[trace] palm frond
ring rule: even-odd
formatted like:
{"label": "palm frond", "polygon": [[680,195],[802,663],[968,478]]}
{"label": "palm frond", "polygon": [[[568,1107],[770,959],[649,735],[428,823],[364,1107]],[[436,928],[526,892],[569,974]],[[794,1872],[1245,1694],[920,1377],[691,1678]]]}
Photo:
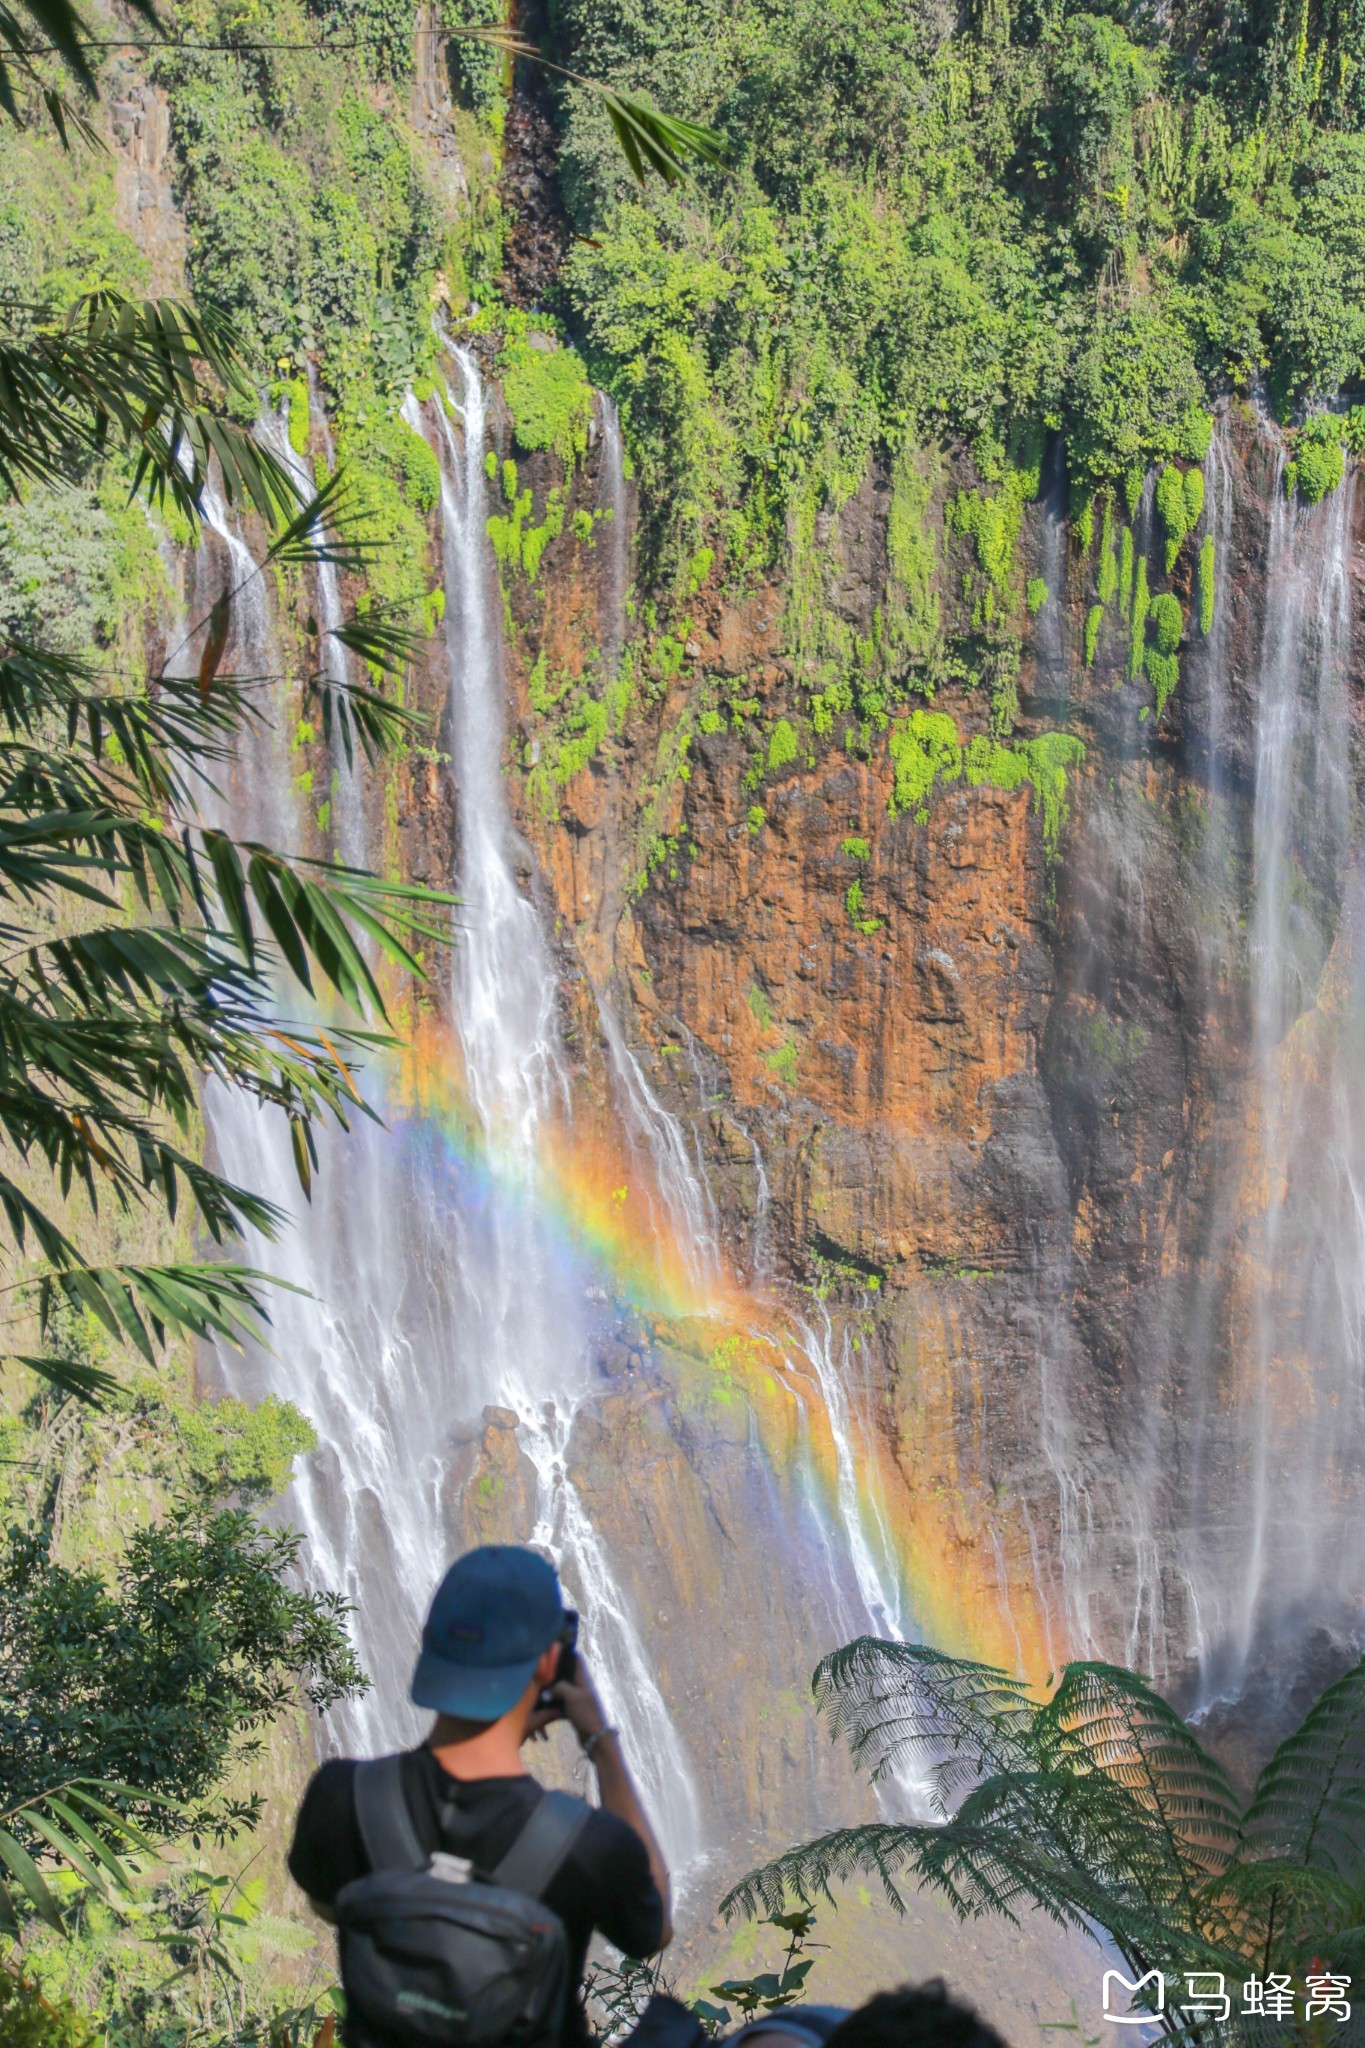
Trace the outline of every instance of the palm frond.
{"label": "palm frond", "polygon": [[1288,1858],[1350,1878],[1365,1876],[1365,1661],[1365,1656],[1324,1692],[1296,1731],[1282,1742],[1259,1777],[1246,1817],[1247,1846],[1256,1855]]}
{"label": "palm frond", "polygon": [[209,397],[205,374],[241,397],[253,392],[234,330],[221,315],[168,300],[137,301],[103,289],[77,301],[63,320],[47,319],[21,341],[0,338],[0,486],[14,494],[26,481],[65,482],[79,462],[117,446],[133,460],[132,494],[144,491],[155,504],[169,496],[192,523],[197,521],[210,466],[216,459],[227,502],[253,507],[271,528],[290,518],[300,502],[301,488],[290,469],[246,430],[216,410]]}
{"label": "palm frond", "polygon": [[[426,728],[423,718],[367,684],[335,680],[321,673],[310,678],[305,687],[304,706],[315,705],[320,713],[323,742],[329,746],[339,742],[349,767],[354,764],[354,751],[357,740],[367,760],[373,761],[401,744],[410,744]],[[345,628],[337,630],[336,637],[368,659],[371,642],[363,633],[350,634]]]}
{"label": "palm frond", "polygon": [[591,92],[600,100],[633,176],[642,187],[653,170],[669,186],[687,179],[689,162],[699,162],[718,169],[728,168],[729,154],[723,137],[716,130],[660,112],[636,97],[549,61],[529,40],[496,25],[472,24],[445,30],[454,39],[480,42],[532,63]]}
{"label": "palm frond", "polygon": [[632,96],[603,87],[596,87],[619,145],[637,182],[644,186],[649,170],[655,171],[669,187],[686,179],[689,159],[722,169],[728,166],[728,153],[722,138],[715,130],[663,113]]}
{"label": "palm frond", "polygon": [[264,1290],[289,1285],[260,1270],[233,1263],[214,1265],[123,1265],[104,1267],[75,1266],[45,1275],[40,1283],[40,1315],[45,1323],[57,1296],[90,1311],[111,1335],[128,1341],[152,1364],[158,1348],[164,1347],[168,1332],[205,1338],[220,1336],[238,1348],[245,1340],[263,1343],[269,1319]]}
{"label": "palm frond", "polygon": [[293,567],[330,565],[343,573],[358,573],[373,559],[381,544],[366,537],[368,515],[360,508],[347,471],[342,467],[326,479],[275,535],[259,567],[272,563]]}
{"label": "palm frond", "polygon": [[[41,92],[64,146],[66,142],[65,121],[72,119],[67,103],[40,78],[33,61],[32,46],[35,36],[59,55],[81,87],[94,98],[99,90],[87,53],[90,33],[86,20],[72,0],[17,0],[17,4],[0,6],[0,108],[12,121],[20,118],[16,90],[27,86]],[[161,26],[153,0],[129,0],[132,11],[154,29]],[[82,119],[78,124],[82,135],[96,141]]]}

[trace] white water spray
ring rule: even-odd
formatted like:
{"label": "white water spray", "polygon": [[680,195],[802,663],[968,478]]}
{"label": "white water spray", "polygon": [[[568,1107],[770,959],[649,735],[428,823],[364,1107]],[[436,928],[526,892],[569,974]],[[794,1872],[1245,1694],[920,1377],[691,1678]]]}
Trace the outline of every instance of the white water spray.
{"label": "white water spray", "polygon": [[[574,1415],[588,1391],[588,1358],[581,1292],[555,1241],[544,1206],[542,1161],[552,1118],[569,1112],[569,1094],[555,1022],[555,983],[533,904],[518,889],[509,857],[511,830],[502,780],[502,680],[486,530],[483,390],[473,355],[457,349],[459,435],[442,407],[434,414],[441,462],[452,746],[460,805],[458,882],[465,930],[455,963],[454,1010],[468,1096],[492,1186],[480,1216],[461,1216],[455,1262],[469,1320],[466,1355],[475,1361],[485,1396],[516,1414],[518,1442],[536,1470],[538,1509],[534,1539],[553,1551],[583,1610],[585,1644],[674,1868],[685,1869],[702,1847],[697,1795],[688,1761],[651,1670],[630,1607],[567,1467]],[[410,405],[408,420],[420,428],[422,416]]]}

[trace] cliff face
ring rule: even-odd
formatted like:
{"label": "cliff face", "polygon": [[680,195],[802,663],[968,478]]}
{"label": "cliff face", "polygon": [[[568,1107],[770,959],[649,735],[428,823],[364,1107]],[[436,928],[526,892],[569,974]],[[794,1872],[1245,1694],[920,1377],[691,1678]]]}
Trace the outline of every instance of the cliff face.
{"label": "cliff face", "polygon": [[[1326,1659],[1359,1626],[1357,1552],[1333,1533],[1357,1502],[1360,1424],[1357,1316],[1365,1258],[1354,1224],[1355,814],[1360,539],[1353,476],[1313,508],[1285,496],[1281,442],[1254,408],[1224,406],[1203,468],[1207,501],[1167,576],[1152,476],[1138,504],[1067,526],[1067,450],[1056,440],[983,480],[958,444],[873,461],[792,537],[792,574],[755,574],[702,546],[671,600],[632,572],[643,518],[613,408],[595,399],[586,444],[523,428],[495,391],[503,354],[491,329],[483,351],[502,618],[499,657],[516,872],[553,950],[576,1164],[596,1145],[595,1193],[687,1285],[631,1291],[610,1260],[592,1289],[593,1398],[577,1409],[568,1460],[665,1669],[664,1695],[728,1734],[710,1803],[730,1829],[769,1840],[822,1815],[840,1767],[812,1751],[801,1699],[814,1656],[871,1624],[1040,1670],[1086,1649],[1142,1662],[1191,1703],[1243,1692],[1283,1650],[1298,1673],[1314,1626]],[[368,856],[436,884],[461,875],[466,804],[449,765],[459,652],[432,650],[416,695],[445,726],[381,788],[334,787],[334,808],[363,806]],[[540,301],[564,256],[546,101],[519,71],[503,168],[505,300]],[[484,1421],[461,1390],[441,1499],[466,1534],[529,1533],[541,1508],[524,1434],[495,1402]],[[122,218],[168,286],[185,260],[163,97],[129,74],[112,102]],[[429,36],[409,96],[413,146],[452,212],[469,213],[493,172],[457,124]],[[1153,693],[1144,624],[1147,578],[1180,608],[1179,685]],[[304,844],[341,843],[319,806],[286,824]],[[777,1752],[762,1737],[767,1701],[787,1696],[794,1719]],[[843,668],[900,680],[846,702]],[[302,742],[300,783],[336,767]],[[258,805],[249,762],[238,771],[242,815]],[[311,457],[330,459],[315,391]],[[433,506],[427,582],[443,581]],[[1216,592],[1195,567],[1213,543]]]}
{"label": "cliff face", "polygon": [[[698,701],[746,701],[771,721],[801,704],[783,648],[784,591],[695,592],[678,677],[546,800],[513,771],[535,890],[556,930],[565,1005],[592,1041],[592,989],[608,992],[655,1090],[696,1144],[736,1283],[813,1321],[831,1312],[835,1353],[852,1374],[924,1636],[1039,1667],[1088,1651],[1146,1664],[1189,1705],[1301,1673],[1312,1629],[1327,1661],[1361,1619],[1326,1523],[1353,1498],[1352,1451],[1328,1452],[1333,1412],[1357,1414],[1351,1333],[1325,1298],[1357,1283],[1358,1246],[1323,1214],[1352,1177],[1350,1136],[1333,1122],[1354,971],[1352,805],[1360,657],[1346,674],[1363,563],[1355,500],[1285,511],[1277,440],[1250,408],[1233,405],[1217,423],[1206,526],[1218,540],[1216,616],[1202,632],[1189,560],[1171,579],[1188,613],[1179,687],[1161,717],[1141,716],[1122,621],[1105,620],[1093,668],[1081,660],[1089,566],[1072,540],[1061,583],[1034,624],[1020,680],[1020,736],[1065,723],[1087,750],[1064,794],[1070,817],[1049,848],[1034,793],[942,778],[916,814],[895,803],[896,766],[884,746],[861,758],[833,744],[755,786],[739,717],[692,721],[685,774],[660,777],[669,739]],[[650,1551],[638,1577],[672,1614],[715,1601],[727,1564],[762,1550],[764,1517],[738,1469],[748,1425],[742,1410],[699,1437],[656,1354],[653,1389],[611,1390],[573,1442],[596,1511]],[[533,591],[510,582],[512,754],[523,766],[538,756],[534,665],[564,674],[607,638],[611,564],[568,538],[552,543]],[[886,581],[886,505],[869,486],[826,535],[837,588],[855,626]],[[967,736],[984,722],[980,693],[945,686],[933,702]],[[1046,566],[1056,512],[1047,492],[1028,515],[1024,554]],[[735,1684],[751,1686],[754,1617],[742,1593],[735,1618]],[[610,496],[600,437],[573,490],[582,507]],[[752,1754],[731,1813],[771,1825]],[[938,593],[951,607],[960,570],[946,534]],[[605,1087],[587,1050],[579,1076],[588,1095]],[[1147,504],[1135,516],[1139,554],[1153,545]],[[781,1598],[779,1577],[763,1576],[760,1609]]]}

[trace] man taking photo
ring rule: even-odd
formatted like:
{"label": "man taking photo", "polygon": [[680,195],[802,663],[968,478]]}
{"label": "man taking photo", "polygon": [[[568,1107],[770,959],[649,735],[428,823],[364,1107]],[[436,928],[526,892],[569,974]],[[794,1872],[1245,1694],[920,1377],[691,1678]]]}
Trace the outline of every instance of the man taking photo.
{"label": "man taking photo", "polygon": [[[373,1926],[403,1920],[401,1876],[389,1882],[386,1871],[423,1868],[424,1900],[458,1897],[433,1880],[472,1880],[538,1898],[562,1923],[568,1982],[549,2031],[567,2048],[588,2048],[580,1997],[587,1947],[595,1930],[631,1958],[655,1954],[672,1938],[669,1874],[622,1753],[580,1657],[566,1657],[576,1621],[564,1610],[556,1570],[536,1553],[515,1546],[485,1546],[468,1553],[449,1569],[432,1601],[411,1686],[412,1701],[436,1714],[423,1746],[372,1764],[344,1758],[322,1765],[305,1791],[288,1860],[289,1871],[324,1918],[341,1921],[343,1980],[347,1974],[348,1923],[359,1923],[367,1966],[373,1962]],[[600,1805],[595,1809],[543,1789],[523,1763],[522,1746],[559,1718],[568,1721],[596,1772]],[[452,2014],[450,2039],[461,2033],[465,2005],[430,1987],[468,1974],[468,1928],[453,1977],[410,1971],[410,1988],[398,1988],[396,2005],[410,2009],[417,2032],[426,2034],[444,1997]],[[407,1917],[416,1925],[426,1908],[415,1904]]]}

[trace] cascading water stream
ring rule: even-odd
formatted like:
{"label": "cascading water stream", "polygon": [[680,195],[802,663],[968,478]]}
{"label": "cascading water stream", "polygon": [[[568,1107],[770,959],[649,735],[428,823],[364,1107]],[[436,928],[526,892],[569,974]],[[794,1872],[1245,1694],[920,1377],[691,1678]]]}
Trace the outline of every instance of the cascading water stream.
{"label": "cascading water stream", "polygon": [[[1350,854],[1348,657],[1354,476],[1315,507],[1285,494],[1283,444],[1270,429],[1244,449],[1223,418],[1209,448],[1206,524],[1218,569],[1210,633],[1191,631],[1184,711],[1205,794],[1178,883],[1201,905],[1190,948],[1189,985],[1206,1043],[1249,1042],[1243,1064],[1224,1060],[1197,1082],[1212,1137],[1189,1195],[1203,1217],[1198,1255],[1099,1430],[1068,1399],[1076,1348],[1064,1307],[1038,1306],[1035,1342],[1040,1367],[1039,1445],[1056,1484],[1057,1554],[1071,1653],[1113,1655],[1167,1677],[1196,1673],[1200,1708],[1258,1693],[1273,1711],[1274,1668],[1298,1670],[1305,1603],[1343,1638],[1359,1627],[1361,1548],[1348,1507],[1360,1503],[1360,1446],[1364,1439],[1365,1238],[1357,1192],[1365,1180],[1358,1057],[1361,1039],[1358,882]],[[1073,852],[1072,1014],[1099,1020],[1111,1043],[1130,1027],[1134,963],[1159,957],[1173,877],[1168,847],[1153,827],[1149,759],[1139,741],[1132,768],[1090,789]],[[1263,575],[1249,585],[1233,560],[1234,498],[1269,496]],[[1140,543],[1152,524],[1146,493],[1133,526]]]}
{"label": "cascading water stream", "polygon": [[604,678],[610,681],[618,669],[624,641],[626,600],[629,576],[629,509],[626,486],[623,438],[618,410],[612,398],[601,392],[598,399],[603,441],[602,475],[599,510],[606,515],[607,572],[602,593],[602,619],[600,629]]}
{"label": "cascading water stream", "polygon": [[[824,1306],[820,1331],[773,1303],[774,1323],[792,1328],[793,1337],[814,1372],[835,1452],[837,1517],[844,1544],[833,1543],[816,1495],[809,1440],[809,1419],[803,1410],[807,1476],[839,1622],[849,1635],[869,1633],[904,1641],[906,1632],[893,1545],[878,1495],[858,1483],[859,1451],[849,1393],[855,1378],[849,1332],[844,1330],[839,1361],[834,1358],[835,1332]],[[617,1079],[625,1123],[652,1156],[657,1183],[671,1220],[673,1237],[686,1253],[690,1279],[704,1294],[722,1280],[715,1204],[699,1171],[694,1171],[680,1126],[649,1086],[608,1005],[598,1003],[603,1033]],[[849,1603],[841,1560],[851,1564],[858,1604]],[[760,1159],[761,1186],[767,1192]]]}
{"label": "cascading water stream", "polygon": [[1034,620],[1032,637],[1036,669],[1033,693],[1050,701],[1067,702],[1070,684],[1065,635],[1067,612],[1067,499],[1063,437],[1055,435],[1046,456],[1040,495],[1039,518],[1040,571],[1046,594]]}
{"label": "cascading water stream", "polygon": [[804,1354],[814,1369],[835,1448],[837,1511],[869,1631],[888,1640],[904,1641],[906,1634],[894,1552],[876,1494],[858,1484],[858,1452],[848,1391],[854,1377],[848,1330],[844,1331],[839,1361],[834,1360],[834,1328],[826,1311],[819,1330],[804,1322],[797,1325]]}
{"label": "cascading water stream", "polygon": [[643,1140],[664,1206],[673,1239],[683,1251],[691,1284],[703,1297],[717,1288],[721,1272],[717,1218],[710,1192],[698,1171],[694,1171],[679,1124],[664,1108],[652,1090],[609,1005],[599,999],[599,1016],[628,1133]]}
{"label": "cascading water stream", "polygon": [[[339,736],[333,742],[332,787],[328,802],[332,838],[338,857],[348,865],[364,867],[368,852],[361,780],[358,771],[359,744],[355,741],[349,762]],[[335,687],[346,684],[349,675],[347,650],[335,634],[344,621],[338,564],[325,555],[311,568],[316,608],[316,660],[324,678]],[[285,465],[294,471],[304,489],[312,495],[316,481],[313,461],[295,451],[289,436],[290,406],[286,398],[275,413],[264,413],[257,429],[262,439]],[[324,409],[317,390],[316,375],[310,362],[307,371],[308,411],[312,434],[321,447],[328,472],[334,467],[334,451]],[[320,522],[313,526],[310,538],[320,546],[325,537]]]}
{"label": "cascading water stream", "polygon": [[[1348,1130],[1323,1128],[1309,1102],[1309,1085],[1292,1042],[1300,1018],[1324,1009],[1333,941],[1350,949],[1350,898],[1338,926],[1350,838],[1349,725],[1345,670],[1351,627],[1350,559],[1355,472],[1315,510],[1301,511],[1283,490],[1281,463],[1272,500],[1256,737],[1251,940],[1253,1046],[1265,1193],[1252,1320],[1253,1369],[1243,1395],[1241,1422],[1248,1444],[1251,1499],[1250,1545],[1232,1637],[1240,1677],[1246,1673],[1257,1637],[1291,1584],[1306,1593],[1318,1578],[1338,1515],[1324,1512],[1324,1480],[1349,1460],[1362,1399],[1360,1305],[1365,1278],[1365,1242],[1350,1155],[1341,1149]],[[1292,1328],[1283,1291],[1307,1239],[1329,1266],[1328,1294],[1346,1310]],[[1304,1398],[1285,1443],[1282,1379],[1303,1342],[1310,1346]],[[1359,1094],[1348,1073],[1339,1076],[1347,1109]],[[1304,1200],[1319,1212],[1305,1233]]]}
{"label": "cascading water stream", "polygon": [[[859,1442],[849,1393],[856,1380],[849,1331],[845,1328],[837,1363],[833,1322],[821,1304],[822,1327],[818,1330],[774,1301],[770,1306],[774,1326],[787,1329],[813,1371],[834,1450],[837,1541],[825,1513],[815,1475],[806,1400],[794,1384],[788,1387],[800,1404],[808,1499],[829,1581],[833,1615],[844,1639],[867,1633],[905,1641],[906,1629],[895,1549],[876,1488],[859,1485],[859,1463],[867,1461]],[[693,1285],[714,1290],[722,1277],[714,1202],[699,1172],[693,1172],[682,1130],[649,1086],[609,1007],[599,1004],[604,1037],[618,1080],[626,1128],[641,1140],[654,1161],[656,1178],[672,1223],[674,1241],[684,1248]],[[913,1798],[923,1789],[906,1778],[896,1781]],[[771,1331],[755,1330],[755,1335],[768,1342]]]}
{"label": "cascading water stream", "polygon": [[[510,1409],[539,1486],[536,1540],[552,1550],[583,1607],[585,1634],[605,1696],[675,1869],[684,1870],[701,1848],[697,1795],[687,1760],[650,1667],[626,1598],[568,1470],[568,1444],[575,1413],[588,1391],[587,1336],[580,1288],[554,1242],[543,1207],[543,1152],[554,1116],[568,1117],[569,1095],[555,1028],[555,985],[533,904],[519,891],[507,853],[511,832],[502,779],[502,677],[491,596],[484,479],[484,396],[473,355],[458,349],[460,436],[441,407],[434,414],[441,468],[452,748],[460,807],[459,889],[464,930],[455,963],[454,1012],[467,1096],[492,1186],[481,1215],[460,1217],[455,1259],[470,1325],[463,1341],[489,1401]],[[422,416],[410,401],[405,415],[420,432]]]}
{"label": "cascading water stream", "polygon": [[[291,1220],[276,1244],[247,1233],[246,1258],[288,1284],[271,1298],[273,1356],[247,1358],[220,1346],[218,1369],[227,1387],[257,1397],[270,1390],[291,1399],[316,1426],[320,1449],[299,1466],[289,1497],[290,1514],[305,1536],[310,1573],[353,1603],[356,1646],[375,1688],[329,1717],[332,1737],[339,1747],[376,1750],[415,1733],[418,1722],[403,1697],[421,1610],[444,1549],[443,1464],[432,1436],[407,1301],[410,1249],[402,1241],[401,1219],[409,1207],[394,1190],[394,1152],[380,1126],[359,1116],[349,1137],[326,1128],[318,1133],[320,1167],[310,1203],[300,1191],[285,1118],[212,1081],[204,1094],[208,1129],[228,1177],[265,1195]],[[243,736],[234,759],[228,801],[214,821],[283,848],[298,846],[302,822],[282,730],[285,706],[276,700],[263,707],[274,719]],[[236,662],[247,673],[265,677],[279,670],[263,575],[213,488],[205,493],[205,521],[227,550],[234,582],[245,586],[236,602]]]}

